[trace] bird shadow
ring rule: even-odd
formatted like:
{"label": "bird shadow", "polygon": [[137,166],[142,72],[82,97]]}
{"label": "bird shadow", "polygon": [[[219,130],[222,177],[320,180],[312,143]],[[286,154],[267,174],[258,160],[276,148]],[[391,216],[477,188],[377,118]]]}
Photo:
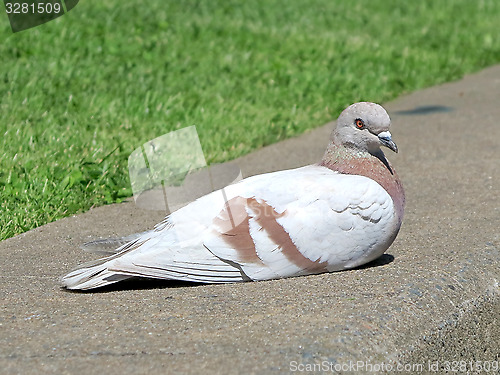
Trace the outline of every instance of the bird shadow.
{"label": "bird shadow", "polygon": [[354,268],[354,270],[359,270],[376,267],[383,266],[392,263],[395,259],[393,255],[389,254],[384,254],[382,255],[376,259],[370,262]]}
{"label": "bird shadow", "polygon": [[73,290],[62,288],[65,292],[80,294],[94,293],[98,294],[103,293],[107,293],[121,291],[137,291],[144,290],[180,288],[201,286],[202,285],[208,285],[205,283],[189,282],[185,281],[156,279],[141,277],[132,277],[130,278],[110,285],[88,290]]}
{"label": "bird shadow", "polygon": [[445,113],[453,111],[454,109],[453,107],[438,105],[425,105],[423,106],[416,107],[414,108],[409,110],[405,110],[395,111],[394,114],[403,115],[427,115],[437,113]]}
{"label": "bird shadow", "polygon": [[[113,284],[90,290],[70,290],[62,288],[67,292],[74,293],[107,293],[121,291],[134,291],[173,288],[177,288],[196,287],[206,285],[206,283],[201,283],[184,281],[155,279],[136,277],[134,277],[129,279]],[[389,254],[385,254],[370,262],[352,269],[355,270],[359,270],[382,266],[392,263],[395,259],[393,255]]]}

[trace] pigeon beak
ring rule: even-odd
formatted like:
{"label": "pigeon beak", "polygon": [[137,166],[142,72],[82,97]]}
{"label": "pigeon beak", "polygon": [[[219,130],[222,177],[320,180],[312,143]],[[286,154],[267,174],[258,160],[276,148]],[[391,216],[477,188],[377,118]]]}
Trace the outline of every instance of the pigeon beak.
{"label": "pigeon beak", "polygon": [[398,148],[395,142],[392,140],[391,135],[389,131],[385,131],[378,134],[378,137],[382,145],[385,146],[395,152],[398,153]]}

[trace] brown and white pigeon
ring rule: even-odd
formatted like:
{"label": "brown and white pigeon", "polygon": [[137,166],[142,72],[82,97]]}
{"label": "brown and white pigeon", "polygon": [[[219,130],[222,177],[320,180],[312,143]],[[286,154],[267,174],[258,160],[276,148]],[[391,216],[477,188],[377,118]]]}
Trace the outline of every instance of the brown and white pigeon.
{"label": "brown and white pigeon", "polygon": [[211,283],[223,283],[274,279],[344,270],[362,265],[375,259],[384,253],[394,240],[401,226],[405,203],[404,191],[398,176],[380,148],[384,146],[394,151],[398,151],[389,131],[390,119],[383,107],[375,103],[363,102],[351,105],[341,113],[321,163],[300,168],[253,176],[225,188],[223,193],[216,191],[204,196],[172,213],[153,229],[118,247],[113,255],[82,265],[62,278],[65,288],[86,290],[107,285],[132,277],[141,277]]}

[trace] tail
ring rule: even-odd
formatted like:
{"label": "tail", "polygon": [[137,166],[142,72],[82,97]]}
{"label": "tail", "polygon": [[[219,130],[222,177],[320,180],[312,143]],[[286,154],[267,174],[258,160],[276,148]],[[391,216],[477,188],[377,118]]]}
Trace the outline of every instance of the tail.
{"label": "tail", "polygon": [[94,253],[96,253],[107,256],[113,255],[123,250],[126,244],[138,239],[141,237],[145,237],[151,234],[153,231],[147,231],[138,233],[123,237],[99,239],[87,242],[80,246],[83,250]]}
{"label": "tail", "polygon": [[[120,238],[100,240],[95,241],[82,245],[85,250],[100,252],[110,256],[82,264],[60,279],[62,285],[68,289],[77,290],[86,290],[106,286],[135,276],[131,274],[112,269],[115,259],[125,254],[134,250],[146,241],[152,232],[151,231]],[[118,245],[122,245],[112,250],[109,249]]]}
{"label": "tail", "polygon": [[103,258],[95,261],[83,264],[66,275],[61,278],[61,282],[66,289],[77,290],[86,290],[105,286],[133,277],[130,275],[118,273],[115,271],[110,271],[108,268],[110,262],[109,258]]}

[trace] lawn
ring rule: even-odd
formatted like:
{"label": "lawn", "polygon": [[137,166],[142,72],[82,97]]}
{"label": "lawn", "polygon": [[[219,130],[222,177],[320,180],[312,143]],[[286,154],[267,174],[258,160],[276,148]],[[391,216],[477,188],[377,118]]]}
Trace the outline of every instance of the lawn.
{"label": "lawn", "polygon": [[207,162],[219,162],[229,160],[271,143],[300,134],[333,118],[348,104],[362,100],[384,102],[406,92],[452,80],[500,61],[500,35],[498,28],[500,0],[415,1],[383,0],[334,1],[330,0],[186,1],[151,0],[147,2],[84,0],[65,16],[36,28],[12,34],[2,3],[0,7],[0,142],[0,240],[63,217],[87,210],[92,206],[116,202],[131,195],[126,158],[144,142],[176,129],[196,124]]}

